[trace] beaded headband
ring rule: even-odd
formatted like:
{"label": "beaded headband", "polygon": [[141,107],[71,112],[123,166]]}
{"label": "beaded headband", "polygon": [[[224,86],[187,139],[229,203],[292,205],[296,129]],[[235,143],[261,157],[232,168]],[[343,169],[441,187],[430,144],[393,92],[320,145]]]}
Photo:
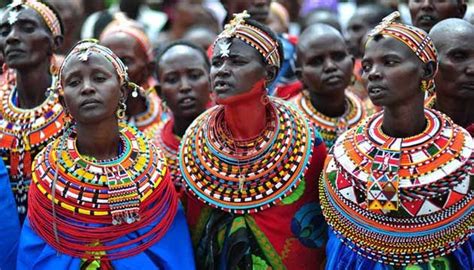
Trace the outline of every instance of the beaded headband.
{"label": "beaded headband", "polygon": [[121,60],[108,48],[97,43],[97,40],[91,39],[87,39],[78,42],[71,50],[66,57],[63,62],[60,68],[58,77],[60,81],[61,79],[62,73],[65,66],[69,61],[72,57],[77,56],[80,61],[86,62],[89,56],[94,52],[104,56],[114,67],[120,79],[120,83],[123,84],[123,83],[132,84],[129,80],[127,72],[127,68]]}
{"label": "beaded headband", "polygon": [[[389,36],[398,40],[410,48],[423,63],[427,63],[431,61],[435,63],[435,75],[438,68],[438,58],[436,49],[430,37],[423,31],[415,27],[395,22],[396,19],[400,17],[400,13],[396,11],[386,17],[368,34],[369,38],[366,44],[377,35],[382,35]],[[434,87],[434,80],[430,80],[428,87],[430,89]]]}
{"label": "beaded headband", "polygon": [[15,9],[20,6],[30,8],[34,10],[42,17],[53,36],[57,36],[62,35],[62,33],[59,19],[52,9],[43,3],[36,0],[14,0],[9,6],[10,10],[9,12],[9,16],[8,20],[9,24],[15,24],[19,12]]}
{"label": "beaded headband", "polygon": [[136,40],[139,44],[142,49],[146,54],[149,61],[153,61],[153,51],[151,43],[146,33],[142,30],[140,25],[136,22],[132,20],[125,17],[122,13],[115,14],[115,20],[113,21],[105,28],[100,37],[100,40],[102,40],[117,33],[124,33],[130,36]]}
{"label": "beaded headband", "polygon": [[[224,29],[218,36],[213,46],[214,50],[218,40],[224,39],[237,38],[248,44],[257,50],[263,57],[267,63],[267,64],[280,67],[280,55],[278,51],[278,42],[266,33],[258,28],[245,23],[245,20],[251,16],[245,11],[238,14],[234,14],[234,17],[229,24],[225,25]],[[230,44],[226,42],[221,46],[219,46],[222,57],[228,55]]]}

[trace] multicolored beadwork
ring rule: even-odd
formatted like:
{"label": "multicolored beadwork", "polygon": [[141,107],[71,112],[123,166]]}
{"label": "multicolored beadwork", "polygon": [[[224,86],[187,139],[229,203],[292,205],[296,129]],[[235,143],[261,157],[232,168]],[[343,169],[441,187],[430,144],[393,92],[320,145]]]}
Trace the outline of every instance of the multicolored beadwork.
{"label": "multicolored beadwork", "polygon": [[[448,254],[455,250],[472,235],[474,218],[472,210],[474,193],[472,180],[474,159],[472,138],[465,130],[456,125],[447,117],[438,111],[426,109],[427,127],[421,134],[406,138],[392,138],[382,132],[383,113],[379,113],[369,118],[363,123],[341,135],[336,142],[327,160],[320,184],[320,198],[326,220],[344,244],[360,255],[381,263],[398,266],[425,262],[431,259]],[[377,191],[370,185],[383,182]],[[372,207],[379,202],[381,207]],[[379,179],[385,176],[391,179]]]}
{"label": "multicolored beadwork", "polygon": [[153,124],[160,123],[163,111],[161,100],[155,91],[150,91],[146,96],[147,103],[147,107],[145,112],[139,114],[129,118],[128,122],[135,126],[141,131],[143,131],[149,127]]}
{"label": "multicolored beadwork", "polygon": [[29,188],[32,171],[31,166],[32,160],[39,151],[62,132],[65,122],[63,107],[60,105],[58,95],[54,94],[49,97],[40,105],[32,109],[23,109],[16,106],[14,100],[17,94],[14,79],[5,79],[0,94],[0,151],[5,163],[9,169],[9,174],[13,192],[15,197],[19,214],[24,217],[27,209],[27,193]]}
{"label": "multicolored beadwork", "polygon": [[200,200],[212,207],[239,214],[248,213],[254,213],[271,207],[293,192],[301,181],[311,158],[314,141],[312,128],[308,121],[293,107],[278,99],[270,98],[270,102],[267,106],[268,125],[259,136],[247,141],[236,141],[225,126],[223,106],[217,106],[205,112],[193,122],[182,139],[179,156],[180,167],[185,187]]}
{"label": "multicolored beadwork", "polygon": [[[168,126],[172,124],[172,120],[168,120],[168,121],[155,124],[149,127],[145,132],[148,138],[151,138],[156,147],[162,151],[166,158],[167,164],[170,171],[171,178],[175,186],[176,190],[180,193],[182,185],[182,178],[178,160],[178,147],[175,148],[174,145],[170,145],[163,139],[163,133],[165,128],[173,128]],[[178,143],[181,139],[175,135]]]}
{"label": "multicolored beadwork", "polygon": [[329,117],[316,110],[312,104],[310,98],[304,94],[300,94],[291,100],[311,123],[314,124],[317,130],[321,135],[328,149],[331,148],[338,136],[340,135],[348,129],[360,123],[367,115],[366,109],[364,107],[361,100],[354,94],[349,91],[346,91],[346,109],[343,115],[339,117]]}
{"label": "multicolored beadwork", "polygon": [[[37,156],[33,165],[34,171],[30,193],[30,201],[29,216],[32,227],[49,244],[57,250],[76,257],[97,259],[97,251],[105,252],[106,260],[129,256],[144,248],[133,244],[143,237],[154,243],[163,235],[171,224],[177,210],[178,200],[167,172],[165,157],[134,127],[121,123],[119,127],[122,146],[121,154],[113,160],[97,161],[81,156],[76,147],[76,134],[73,128],[67,130],[63,137],[50,144]],[[162,220],[156,227],[151,229],[141,237],[127,242],[116,243],[117,239],[139,228],[143,228],[157,219]],[[54,239],[53,235],[60,235],[60,240]],[[57,231],[53,228],[56,221]],[[53,205],[53,207],[43,207],[46,205]]]}

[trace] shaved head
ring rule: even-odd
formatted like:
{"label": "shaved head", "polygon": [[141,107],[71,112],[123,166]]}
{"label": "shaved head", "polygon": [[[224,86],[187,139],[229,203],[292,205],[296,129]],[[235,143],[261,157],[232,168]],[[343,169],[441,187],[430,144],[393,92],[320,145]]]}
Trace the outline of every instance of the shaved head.
{"label": "shaved head", "polygon": [[448,42],[449,42],[453,39],[458,39],[466,35],[474,35],[474,25],[464,20],[456,18],[451,18],[447,19],[441,21],[434,26],[429,33],[429,35],[433,40],[435,46],[438,50]]}
{"label": "shaved head", "polygon": [[298,51],[303,51],[307,49],[309,43],[322,37],[323,36],[331,36],[341,40],[344,44],[344,38],[340,32],[335,28],[329,25],[321,23],[317,23],[311,25],[304,30],[300,35],[297,47]]}

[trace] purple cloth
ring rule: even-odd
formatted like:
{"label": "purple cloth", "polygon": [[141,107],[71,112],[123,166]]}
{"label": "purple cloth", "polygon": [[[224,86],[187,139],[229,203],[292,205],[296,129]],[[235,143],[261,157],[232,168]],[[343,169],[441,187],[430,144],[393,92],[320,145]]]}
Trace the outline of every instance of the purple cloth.
{"label": "purple cloth", "polygon": [[326,9],[336,13],[338,12],[338,5],[339,1],[337,0],[304,0],[300,11],[300,16],[304,16],[308,14],[310,12],[315,9]]}

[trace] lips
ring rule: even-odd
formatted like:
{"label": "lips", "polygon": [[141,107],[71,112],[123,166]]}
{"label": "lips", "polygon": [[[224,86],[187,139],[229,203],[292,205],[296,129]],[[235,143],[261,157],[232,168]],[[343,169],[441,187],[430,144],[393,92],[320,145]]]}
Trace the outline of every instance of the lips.
{"label": "lips", "polygon": [[20,49],[14,48],[12,49],[6,49],[5,51],[5,55],[8,56],[14,55],[22,53],[24,53],[24,51]]}
{"label": "lips", "polygon": [[95,106],[101,104],[101,102],[99,100],[95,99],[87,99],[80,103],[80,107],[86,107]]}
{"label": "lips", "polygon": [[185,109],[189,108],[194,107],[196,103],[196,99],[195,98],[191,96],[186,96],[188,97],[184,97],[178,100],[178,105],[179,105],[181,109]]}
{"label": "lips", "polygon": [[467,83],[462,83],[461,85],[461,89],[472,91],[474,91],[474,82],[465,82]]}
{"label": "lips", "polygon": [[387,90],[387,89],[381,86],[376,85],[374,86],[368,86],[368,93],[370,98],[373,99],[377,99],[383,96],[385,91]]}
{"label": "lips", "polygon": [[231,83],[230,85],[227,81],[221,80],[216,80],[214,83],[214,91],[218,94],[220,94],[226,92],[231,88]]}
{"label": "lips", "polygon": [[437,22],[437,18],[431,15],[423,14],[425,15],[422,15],[418,16],[418,21],[419,25],[429,26],[433,25]]}
{"label": "lips", "polygon": [[331,75],[333,76],[329,76],[323,79],[323,82],[326,84],[336,84],[342,82],[342,77],[337,75]]}

